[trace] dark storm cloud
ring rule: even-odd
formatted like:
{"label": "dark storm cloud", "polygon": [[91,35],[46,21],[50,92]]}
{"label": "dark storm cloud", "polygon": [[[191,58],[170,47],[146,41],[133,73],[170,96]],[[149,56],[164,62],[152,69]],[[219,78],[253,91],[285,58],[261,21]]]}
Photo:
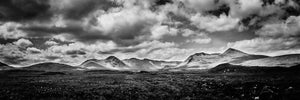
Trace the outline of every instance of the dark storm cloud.
{"label": "dark storm cloud", "polygon": [[49,0],[1,0],[0,3],[0,21],[21,21],[32,20],[43,19],[47,19],[51,17],[52,15],[48,10],[50,9]]}
{"label": "dark storm cloud", "polygon": [[290,16],[299,16],[300,14],[300,8],[299,7],[295,8],[296,7],[287,6],[289,7],[283,7],[284,10],[286,14],[283,16],[282,17],[283,20],[285,20]]}
{"label": "dark storm cloud", "polygon": [[120,49],[115,49],[108,51],[99,51],[98,54],[113,54],[118,52],[125,53],[133,53],[138,51],[139,50],[143,48],[121,48],[123,49],[118,48]]}
{"label": "dark storm cloud", "polygon": [[43,37],[55,34],[59,34],[66,33],[71,34],[75,38],[80,41],[89,42],[93,42],[100,39],[101,40],[107,40],[111,39],[111,37],[103,35],[101,31],[93,31],[84,29],[84,27],[77,25],[69,25],[71,26],[63,27],[45,27],[37,26],[25,27],[19,28],[22,30],[28,33],[30,37],[31,36],[34,37],[38,36],[39,37]]}
{"label": "dark storm cloud", "polygon": [[29,34],[27,35],[30,37],[38,37],[47,38],[48,36],[61,34],[64,33],[70,34],[73,36],[70,38],[74,38],[79,41],[87,43],[93,43],[99,40],[112,40],[117,43],[121,46],[125,46],[134,45],[140,43],[141,41],[135,39],[139,31],[140,32],[143,28],[141,28],[145,26],[139,25],[141,26],[136,26],[136,28],[127,29],[121,32],[112,33],[108,34],[105,34],[101,31],[85,29],[85,27],[78,25],[70,25],[66,27],[49,27],[37,26],[23,27],[18,29],[22,30]]}
{"label": "dark storm cloud", "polygon": [[19,39],[8,39],[0,38],[0,44],[6,44],[11,43],[18,40]]}
{"label": "dark storm cloud", "polygon": [[221,16],[219,15],[224,14],[228,15],[230,10],[230,7],[229,6],[224,4],[225,5],[223,5],[218,8],[214,10],[207,11],[207,13],[215,16]]}
{"label": "dark storm cloud", "polygon": [[45,58],[49,60],[53,60],[60,59],[62,57],[56,56],[45,56]]}
{"label": "dark storm cloud", "polygon": [[171,0],[156,0],[155,4],[156,2],[156,5],[164,5],[169,3],[173,3],[173,1]]}
{"label": "dark storm cloud", "polygon": [[85,55],[87,53],[81,50],[70,50],[65,52],[67,53],[65,54],[70,55]]}
{"label": "dark storm cloud", "polygon": [[[67,19],[71,19],[78,20],[85,17],[90,13],[98,9],[108,10],[109,8],[119,6],[114,3],[108,0],[1,0],[0,3],[0,21],[18,21],[37,20],[41,21],[46,20],[50,20],[53,15],[57,14],[61,14]],[[65,3],[63,2],[66,1]]]}
{"label": "dark storm cloud", "polygon": [[[54,13],[55,12],[63,14],[66,19],[71,19],[78,20],[86,16],[90,13],[98,9],[102,9],[106,11],[110,8],[113,7],[117,7],[118,5],[113,2],[112,2],[108,0],[62,0],[63,1],[71,1],[71,2],[64,4],[60,5],[61,7],[54,9]],[[57,6],[60,4],[58,3],[58,5],[53,5],[56,6]],[[59,2],[60,1],[60,0],[56,0]]]}
{"label": "dark storm cloud", "polygon": [[263,4],[263,6],[270,5],[275,3],[275,0],[262,0]]}

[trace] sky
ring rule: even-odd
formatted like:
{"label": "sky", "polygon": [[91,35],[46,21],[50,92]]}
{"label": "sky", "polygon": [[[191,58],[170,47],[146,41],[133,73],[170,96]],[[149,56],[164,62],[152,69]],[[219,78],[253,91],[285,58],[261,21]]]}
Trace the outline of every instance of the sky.
{"label": "sky", "polygon": [[198,52],[217,53],[221,53],[230,48],[234,48],[248,53],[257,54],[262,54],[272,56],[300,53],[300,1],[296,0],[0,0],[0,61],[11,65],[20,66],[24,66],[36,63],[47,62],[56,62],[74,65],[77,65],[88,59],[103,59],[109,56],[115,56],[121,59],[133,58],[163,60],[169,61],[174,60],[178,61],[185,60],[188,56]]}

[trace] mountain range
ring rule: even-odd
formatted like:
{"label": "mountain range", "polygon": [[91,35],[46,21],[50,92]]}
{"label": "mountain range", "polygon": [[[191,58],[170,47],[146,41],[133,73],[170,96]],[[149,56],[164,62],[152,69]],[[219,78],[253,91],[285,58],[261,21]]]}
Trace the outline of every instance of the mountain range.
{"label": "mountain range", "polygon": [[[184,62],[180,64],[176,67],[171,70],[179,70],[183,69],[187,70],[204,69],[209,69],[214,67],[220,64],[226,63],[235,64],[239,65],[240,64],[246,61],[253,60],[255,60],[265,58],[269,58],[269,56],[259,55],[250,54],[231,48],[230,48],[225,51],[226,52],[220,53],[209,54],[203,52],[194,54],[188,57]],[[244,65],[247,66],[252,66],[250,65]]]}
{"label": "mountain range", "polygon": [[[110,70],[133,71],[171,71],[192,70],[211,69],[217,67],[215,66],[221,65],[225,63],[238,66],[244,66],[249,67],[253,66],[258,67],[289,67],[294,66],[300,64],[300,54],[293,54],[277,56],[271,56],[273,57],[263,55],[259,55],[249,54],[233,48],[228,48],[225,52],[221,53],[216,53],[210,54],[202,52],[193,54],[183,61],[165,61],[146,59],[141,59],[133,58],[121,60],[114,56],[110,56],[105,59],[90,59],[85,61],[81,64],[77,66],[71,66],[63,64],[53,63],[42,63],[22,68],[22,69],[37,70],[55,71],[56,70],[60,71],[77,70]],[[0,70],[9,69],[14,68],[0,62]]]}
{"label": "mountain range", "polygon": [[141,59],[133,58],[121,60],[116,57],[112,56],[111,56],[104,59],[99,60],[97,59],[91,59],[86,61],[82,63],[79,67],[84,68],[90,69],[107,70],[123,70],[140,71],[156,71],[162,69],[166,66],[175,66],[181,62],[171,61],[172,62],[154,60],[148,59]]}

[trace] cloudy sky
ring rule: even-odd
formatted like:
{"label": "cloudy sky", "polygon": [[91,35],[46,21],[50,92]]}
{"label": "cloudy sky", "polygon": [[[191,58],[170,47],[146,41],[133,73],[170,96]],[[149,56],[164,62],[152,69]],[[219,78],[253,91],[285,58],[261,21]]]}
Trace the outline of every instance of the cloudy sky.
{"label": "cloudy sky", "polygon": [[0,0],[0,60],[8,64],[19,66],[23,66],[35,63],[44,62],[57,62],[75,65],[92,58],[101,59],[111,55],[116,56],[121,59],[136,57],[137,58],[145,58],[161,60],[184,60],[190,55],[199,52],[218,53],[222,52],[228,48],[235,48],[249,53],[270,55],[271,56],[296,53],[300,53],[300,0]]}

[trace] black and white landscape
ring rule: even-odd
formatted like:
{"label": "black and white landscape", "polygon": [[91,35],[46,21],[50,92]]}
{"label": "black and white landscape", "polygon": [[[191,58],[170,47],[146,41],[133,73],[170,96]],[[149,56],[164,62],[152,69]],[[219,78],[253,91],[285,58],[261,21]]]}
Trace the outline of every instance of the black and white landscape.
{"label": "black and white landscape", "polygon": [[296,0],[0,0],[0,100],[84,100],[221,100],[300,100],[300,2]]}

